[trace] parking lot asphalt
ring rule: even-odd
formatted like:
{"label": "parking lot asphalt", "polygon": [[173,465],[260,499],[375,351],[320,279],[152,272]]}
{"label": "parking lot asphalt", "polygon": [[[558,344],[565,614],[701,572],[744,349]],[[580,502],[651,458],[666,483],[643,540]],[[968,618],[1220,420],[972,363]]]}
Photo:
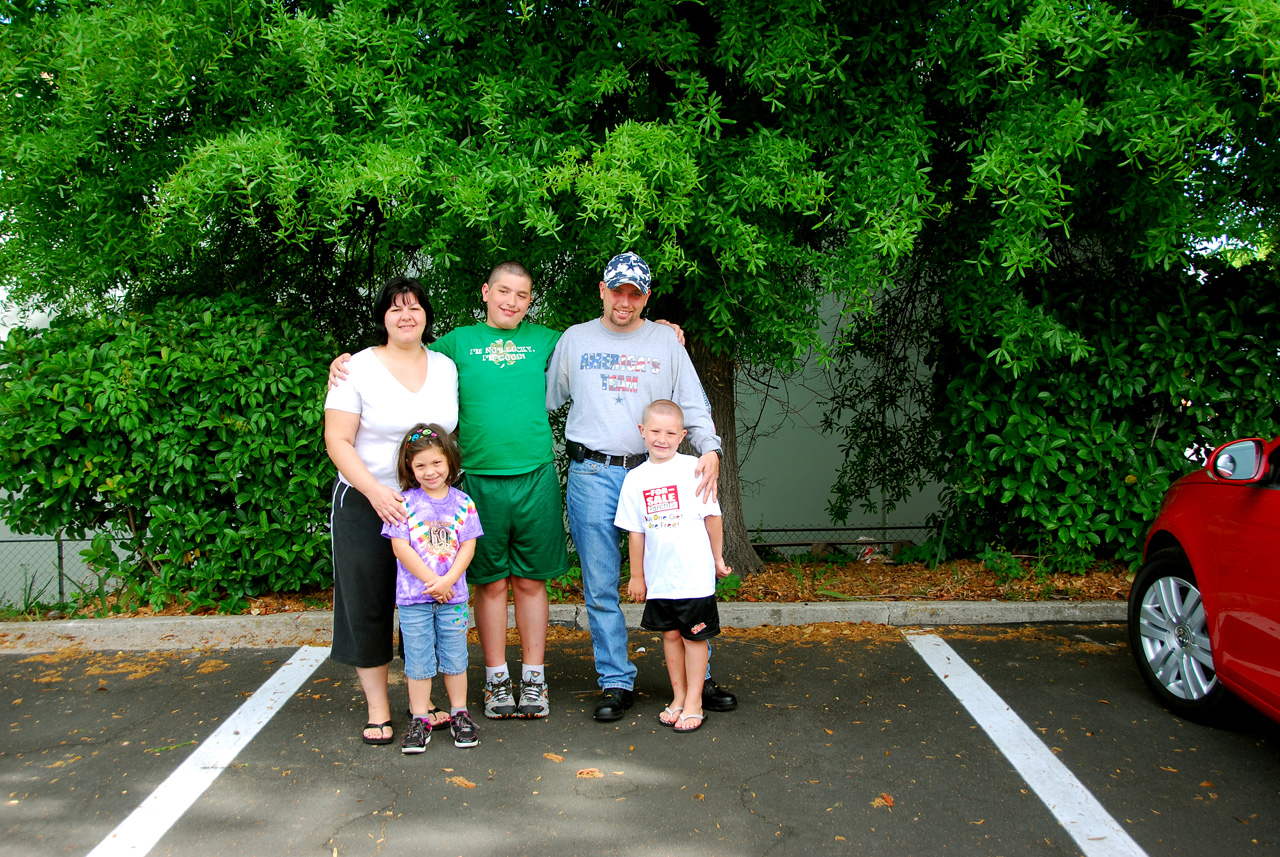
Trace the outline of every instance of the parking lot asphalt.
{"label": "parking lot asphalt", "polygon": [[[657,723],[668,689],[657,635],[632,632],[632,655],[640,667],[637,704],[621,722],[601,725],[591,718],[596,691],[588,638],[576,631],[553,632],[548,654],[553,715],[537,721],[480,721],[481,746],[459,750],[439,731],[421,757],[362,744],[358,736],[363,708],[352,671],[326,661],[322,648],[187,645],[156,650],[72,647],[1,653],[0,703],[10,715],[0,758],[6,802],[0,855],[148,853],[144,843],[119,837],[130,821],[155,834],[153,854],[456,854],[460,855],[1123,854],[1266,853],[1280,840],[1278,727],[1241,706],[1226,726],[1210,728],[1174,719],[1150,698],[1128,655],[1122,623],[897,628],[877,623],[731,629],[715,642],[714,671],[741,701],[736,712],[710,715],[703,730],[680,736]],[[953,659],[936,668],[922,654],[923,640],[941,641]],[[969,671],[997,701],[985,712],[983,696],[955,681]],[[184,807],[179,799],[201,776],[209,779]],[[397,671],[393,700],[402,710],[406,692]],[[271,689],[291,669],[297,684]],[[269,710],[243,714],[255,700]],[[1019,745],[1018,727],[1036,737]]]}

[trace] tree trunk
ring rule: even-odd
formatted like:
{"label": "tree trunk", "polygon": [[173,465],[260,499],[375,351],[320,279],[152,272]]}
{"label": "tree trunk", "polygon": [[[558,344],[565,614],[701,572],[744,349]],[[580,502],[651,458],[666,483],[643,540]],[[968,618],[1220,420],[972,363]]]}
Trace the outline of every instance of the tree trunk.
{"label": "tree trunk", "polygon": [[735,366],[730,358],[715,355],[698,343],[690,341],[688,351],[711,405],[711,414],[718,433],[721,437],[723,457],[719,475],[718,494],[723,516],[725,562],[740,576],[764,572],[764,564],[752,547],[743,512],[737,459],[736,380]]}

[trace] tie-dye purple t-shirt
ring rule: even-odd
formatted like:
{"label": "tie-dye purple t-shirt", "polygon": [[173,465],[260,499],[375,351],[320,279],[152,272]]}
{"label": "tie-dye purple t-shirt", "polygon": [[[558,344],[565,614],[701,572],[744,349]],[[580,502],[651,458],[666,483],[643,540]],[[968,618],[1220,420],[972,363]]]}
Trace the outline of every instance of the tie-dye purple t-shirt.
{"label": "tie-dye purple t-shirt", "polygon": [[[382,534],[388,538],[406,539],[429,569],[440,577],[447,574],[462,542],[481,536],[483,532],[474,503],[468,495],[451,487],[444,499],[434,500],[420,488],[403,491],[410,519],[407,524],[383,524]],[[425,594],[425,584],[410,572],[397,559],[396,604],[400,606],[432,602],[432,598]],[[468,595],[465,571],[454,584],[452,597],[445,603],[452,604],[466,603]]]}

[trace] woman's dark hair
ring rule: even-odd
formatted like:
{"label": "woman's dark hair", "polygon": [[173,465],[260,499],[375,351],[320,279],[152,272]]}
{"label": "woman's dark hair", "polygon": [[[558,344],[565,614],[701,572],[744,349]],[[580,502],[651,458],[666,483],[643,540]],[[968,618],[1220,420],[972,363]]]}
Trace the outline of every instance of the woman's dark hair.
{"label": "woman's dark hair", "polygon": [[387,344],[389,335],[385,325],[386,314],[399,296],[407,294],[414,296],[425,311],[425,328],[423,338],[424,343],[433,342],[435,338],[432,332],[434,317],[433,309],[425,291],[417,279],[404,276],[397,276],[387,281],[378,295],[373,312],[375,327],[375,339],[378,346]]}
{"label": "woman's dark hair", "polygon": [[421,451],[431,448],[440,449],[449,466],[448,483],[453,486],[461,476],[461,454],[460,449],[454,438],[439,425],[419,423],[407,432],[403,439],[397,459],[397,474],[402,491],[420,487],[412,469],[413,458]]}

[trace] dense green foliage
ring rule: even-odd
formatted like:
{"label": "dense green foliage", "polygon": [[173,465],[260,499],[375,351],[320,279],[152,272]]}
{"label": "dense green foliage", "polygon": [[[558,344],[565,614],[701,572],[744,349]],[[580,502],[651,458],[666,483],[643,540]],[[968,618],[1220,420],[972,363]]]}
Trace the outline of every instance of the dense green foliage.
{"label": "dense green foliage", "polygon": [[[844,425],[872,432],[883,425],[882,446],[851,450],[842,481],[846,514],[860,484],[865,498],[880,481],[900,498],[912,485],[932,478],[947,484],[945,517],[952,521],[950,549],[976,550],[995,542],[1062,559],[1085,554],[1139,558],[1146,531],[1171,480],[1201,464],[1210,449],[1236,437],[1280,435],[1280,360],[1275,343],[1280,342],[1280,272],[1272,261],[1236,268],[1220,260],[1205,260],[1197,273],[1147,272],[1138,280],[1113,279],[1109,293],[1070,290],[1070,281],[1089,278],[1078,266],[1065,265],[1050,276],[1024,278],[1031,300],[1090,345],[1086,357],[1043,359],[1032,369],[1003,365],[990,357],[999,340],[968,342],[934,317],[919,313],[920,294],[906,286],[881,303],[875,324],[866,324],[848,347],[862,359],[905,358],[890,371],[865,373],[857,389],[881,407],[878,412],[849,397],[839,403],[854,414]],[[900,324],[898,336],[883,335],[884,325]],[[938,372],[923,373],[920,365],[938,366]]]}
{"label": "dense green foliage", "polygon": [[999,544],[1067,560],[1081,550],[1133,559],[1168,480],[1193,466],[1184,453],[1238,434],[1270,436],[1278,427],[1271,410],[1276,373],[1275,320],[1268,305],[1280,281],[1271,265],[1235,273],[1205,254],[1210,241],[1225,236],[1229,246],[1266,248],[1275,234],[1279,126],[1274,58],[1280,55],[1280,9],[1271,4],[1189,3],[1122,4],[987,4],[968,15],[946,17],[916,93],[935,142],[927,158],[937,215],[924,221],[908,257],[897,262],[865,317],[852,316],[836,340],[836,387],[827,426],[840,432],[847,456],[830,507],[838,519],[857,507],[891,506],[928,479],[943,481],[949,549]]}
{"label": "dense green foliage", "polygon": [[228,296],[212,300],[168,300],[151,312],[56,320],[48,331],[12,331],[0,352],[0,514],[17,531],[82,537],[91,530],[99,534],[85,559],[153,604],[163,604],[182,592],[192,607],[215,604],[232,611],[263,591],[290,591],[324,581],[329,570],[326,491],[333,474],[321,443],[323,364],[335,345],[289,312]]}
{"label": "dense green foliage", "polygon": [[945,390],[940,429],[942,447],[950,452],[939,460],[938,474],[954,489],[954,511],[979,538],[998,538],[1009,544],[1034,545],[1050,553],[1073,549],[1137,559],[1148,527],[1171,480],[1201,464],[1211,448],[1237,437],[1280,435],[1280,366],[1275,345],[1280,341],[1279,278],[1274,266],[1258,265],[1244,271],[1216,265],[1201,287],[1190,276],[1153,275],[1136,284],[1120,284],[1110,296],[1043,294],[1038,299],[1091,345],[1088,357],[1074,362],[1065,357],[1047,361],[1034,372],[1016,372],[984,358],[986,353],[963,353]]}
{"label": "dense green foliage", "polygon": [[[625,247],[637,249],[654,265],[666,306],[716,349],[776,361],[813,342],[814,283],[801,273],[818,258],[814,246],[841,176],[870,148],[889,151],[873,129],[831,120],[862,102],[858,85],[833,77],[846,38],[818,5],[797,3],[788,9],[650,2],[612,7],[569,2],[531,7],[455,2],[409,6],[384,0],[278,3],[271,0],[170,0],[166,2],[50,3],[16,13],[4,29],[3,73],[17,97],[4,104],[0,172],[24,179],[0,184],[0,202],[12,240],[0,258],[19,295],[60,302],[93,301],[122,290],[133,300],[170,292],[253,288],[277,297],[305,294],[311,310],[348,333],[366,321],[356,308],[384,274],[417,263],[440,285],[446,311],[475,306],[474,289],[493,262],[512,254],[529,263],[556,302],[554,320],[579,321],[600,311],[592,287],[606,258]],[[796,67],[797,52],[812,52],[813,70]]]}
{"label": "dense green foliage", "polygon": [[[1274,233],[1280,28],[1274,4],[1182,0],[1080,4],[1051,0],[826,3],[811,0],[502,4],[449,0],[408,5],[390,0],[124,0],[15,4],[0,31],[0,176],[0,276],[21,298],[56,306],[123,302],[144,309],[166,295],[235,292],[302,304],[348,348],[361,344],[369,293],[387,272],[420,267],[447,324],[476,311],[476,287],[493,261],[515,255],[533,267],[542,290],[540,320],[560,326],[598,313],[594,286],[602,261],[625,246],[646,256],[657,274],[653,310],[686,326],[726,444],[726,473],[734,475],[733,373],[742,362],[787,367],[808,351],[824,351],[816,313],[824,296],[848,307],[835,355],[856,385],[833,396],[852,459],[837,488],[837,513],[877,491],[898,497],[877,457],[913,485],[922,471],[894,453],[893,440],[944,465],[968,527],[991,527],[1008,477],[1017,482],[1009,499],[1035,507],[1055,482],[1005,459],[1004,426],[953,448],[921,449],[940,423],[970,419],[966,404],[937,393],[985,395],[1014,379],[1039,395],[1071,364],[1107,354],[1093,319],[1109,305],[1112,282],[1141,283],[1189,268],[1199,240],[1223,234],[1247,247]],[[929,321],[897,340],[900,358],[923,361],[869,395],[858,376],[863,358],[896,373],[886,336],[894,326],[861,321],[902,289],[901,313]],[[724,496],[731,553],[747,536],[732,483]],[[1105,543],[1127,526],[1102,505],[1089,513]],[[997,459],[1011,468],[998,491],[977,490]],[[1173,441],[1143,473],[1182,466]],[[1091,275],[1078,279],[1050,276],[1079,262]],[[1093,481],[1079,490],[1100,498],[1107,483]],[[731,564],[750,569],[750,549]]]}

